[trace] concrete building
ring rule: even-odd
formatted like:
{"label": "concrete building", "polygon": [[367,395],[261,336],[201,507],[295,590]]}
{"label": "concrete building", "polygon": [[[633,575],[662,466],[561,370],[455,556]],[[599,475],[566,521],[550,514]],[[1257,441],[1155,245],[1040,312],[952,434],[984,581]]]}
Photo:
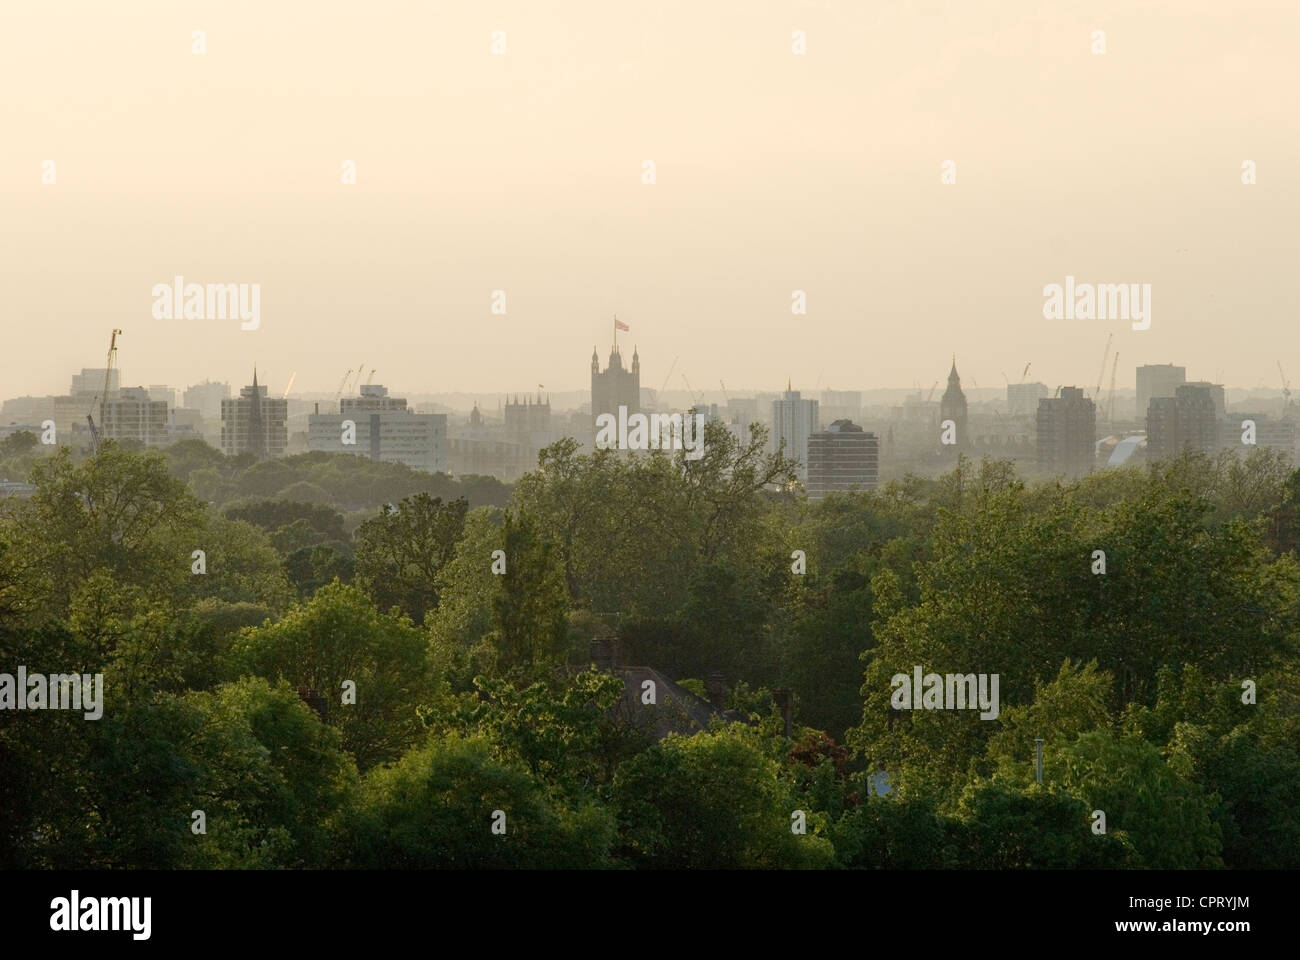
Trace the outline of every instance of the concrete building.
{"label": "concrete building", "polygon": [[[73,374],[71,382],[71,387],[69,392],[71,396],[98,396],[103,392],[106,368],[83,368],[80,374]],[[120,371],[115,369],[109,374],[108,392],[110,396],[115,395],[120,389]]]}
{"label": "concrete building", "polygon": [[1046,385],[1040,382],[1006,384],[1007,409],[1010,416],[1026,416],[1035,415],[1038,409],[1039,402],[1049,396],[1049,391]]}
{"label": "concrete building", "polygon": [[594,347],[591,362],[591,436],[595,437],[597,418],[602,414],[610,414],[617,418],[620,406],[626,406],[628,415],[640,412],[640,370],[639,357],[635,346],[630,369],[625,369],[617,344],[612,347],[606,370],[600,371],[598,356]]}
{"label": "concrete building", "polygon": [[386,386],[375,384],[361,385],[358,397],[340,397],[340,413],[345,416],[357,413],[403,411],[408,411],[406,398],[390,397]]}
{"label": "concrete building", "polygon": [[810,436],[808,443],[807,491],[810,499],[822,499],[829,491],[869,490],[877,488],[879,469],[879,439],[874,433],[867,432],[847,419],[833,421],[826,431],[819,431]]}
{"label": "concrete building", "polygon": [[861,420],[862,408],[862,395],[860,391],[836,390],[822,390],[819,408],[819,416],[823,422],[832,423],[837,420],[843,419],[853,421]]}
{"label": "concrete building", "polygon": [[1285,454],[1293,466],[1297,460],[1297,437],[1296,422],[1289,419],[1277,419],[1267,414],[1246,412],[1229,414],[1223,421],[1220,435],[1224,446],[1234,448],[1243,453],[1248,453],[1253,447],[1241,441],[1246,431],[1245,421],[1254,422],[1255,446],[1272,448]]}
{"label": "concrete building", "polygon": [[1186,368],[1167,364],[1151,364],[1136,367],[1136,417],[1141,418],[1146,416],[1152,398],[1174,398],[1177,387],[1185,384]]}
{"label": "concrete building", "polygon": [[223,399],[221,403],[221,449],[228,457],[250,452],[259,459],[283,456],[288,442],[287,422],[288,416],[288,400],[268,398],[266,386],[258,384],[256,370],[254,369],[253,383],[241,389],[239,397]]}
{"label": "concrete building", "polygon": [[[363,385],[359,397],[341,398],[339,414],[309,414],[307,444],[308,450],[353,454],[384,462],[397,462],[425,472],[448,472],[447,416],[443,414],[418,414],[409,409],[405,398],[391,397],[383,385]],[[345,437],[356,442],[344,443]],[[345,433],[345,423],[352,427]]]}
{"label": "concrete building", "polygon": [[106,400],[99,406],[103,414],[95,419],[102,438],[118,440],[136,440],[148,446],[165,446],[169,442],[168,429],[168,407],[165,401],[151,399],[149,391],[143,386],[121,389],[116,396]]}
{"label": "concrete building", "polygon": [[206,381],[200,384],[190,386],[183,393],[183,408],[199,411],[205,421],[219,422],[222,414],[222,402],[231,397],[230,384]]}
{"label": "concrete building", "polygon": [[1216,418],[1223,419],[1225,415],[1225,390],[1222,384],[1214,384],[1208,381],[1189,381],[1183,386],[1203,388],[1207,391],[1214,404]]}
{"label": "concrete building", "polygon": [[150,398],[155,401],[161,401],[166,403],[169,410],[178,406],[178,391],[166,385],[149,385],[148,390]]}
{"label": "concrete building", "polygon": [[773,452],[783,451],[784,455],[798,461],[798,479],[807,481],[808,443],[810,437],[820,429],[818,400],[802,399],[799,391],[792,391],[788,382],[787,389],[781,399],[773,400],[769,438],[769,450]]}
{"label": "concrete building", "polygon": [[1208,452],[1218,447],[1220,431],[1213,393],[1206,385],[1179,385],[1174,397],[1152,397],[1147,412],[1147,458],[1154,459],[1177,455],[1187,448]]}
{"label": "concrete building", "polygon": [[1073,477],[1092,472],[1095,464],[1096,424],[1096,407],[1092,400],[1087,398],[1081,389],[1071,386],[1062,388],[1059,396],[1039,399],[1036,413],[1037,427],[1037,462],[1040,469]]}

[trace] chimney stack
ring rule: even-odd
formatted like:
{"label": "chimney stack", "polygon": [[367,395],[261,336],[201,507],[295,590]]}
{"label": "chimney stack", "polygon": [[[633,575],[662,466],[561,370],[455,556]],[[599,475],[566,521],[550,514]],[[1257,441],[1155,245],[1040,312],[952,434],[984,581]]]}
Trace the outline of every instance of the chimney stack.
{"label": "chimney stack", "polygon": [[705,688],[709,701],[719,710],[725,709],[725,697],[726,693],[722,673],[714,671],[710,673],[706,679]]}

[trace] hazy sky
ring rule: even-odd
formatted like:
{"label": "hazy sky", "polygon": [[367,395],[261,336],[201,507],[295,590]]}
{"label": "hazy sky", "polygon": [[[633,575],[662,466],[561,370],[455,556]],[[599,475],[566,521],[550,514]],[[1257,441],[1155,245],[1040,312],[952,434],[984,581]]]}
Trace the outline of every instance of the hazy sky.
{"label": "hazy sky", "polygon": [[[1029,379],[1094,386],[1107,332],[1115,332],[1121,386],[1131,386],[1137,362],[1185,363],[1189,377],[1277,386],[1277,360],[1300,382],[1300,190],[1300,6],[1294,0],[1038,2],[1015,0],[538,2],[334,2],[35,2],[0,4],[0,289],[5,294],[0,396],[66,392],[72,371],[102,365],[111,327],[117,326],[123,383],[246,382],[253,361],[276,392],[296,370],[295,391],[334,390],[345,370],[361,363],[397,391],[585,389],[593,343],[605,358],[615,311],[642,353],[642,385],[658,388],[674,358],[696,389],[803,387],[851,389],[933,383],[956,353],[963,380],[995,387],[1033,361]],[[1152,327],[1134,332],[1127,321],[1044,320],[1042,288],[1071,274],[1080,281],[1152,283]],[[180,274],[190,282],[260,283],[261,329],[241,332],[237,320],[154,320],[152,287]],[[791,315],[794,289],[807,291],[807,316]],[[492,290],[506,291],[506,316],[491,314]],[[1258,184],[1241,184],[1242,161],[1256,162]],[[807,54],[792,54],[792,31],[806,30]],[[341,184],[343,161],[356,162],[357,185]],[[193,30],[205,30],[207,54],[192,54]],[[956,184],[940,184],[943,161],[956,163]],[[506,54],[492,54],[492,31],[505,30]],[[642,161],[655,161],[657,183],[642,184]],[[43,161],[55,161],[56,184],[41,184]],[[1106,54],[1091,53],[1096,29],[1105,30]]]}

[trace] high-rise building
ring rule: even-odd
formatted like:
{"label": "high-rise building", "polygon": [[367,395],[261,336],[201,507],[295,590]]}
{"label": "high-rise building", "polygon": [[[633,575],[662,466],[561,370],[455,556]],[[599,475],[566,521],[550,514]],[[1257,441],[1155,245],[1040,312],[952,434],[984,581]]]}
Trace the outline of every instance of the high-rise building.
{"label": "high-rise building", "polygon": [[1150,364],[1136,367],[1136,414],[1138,418],[1144,417],[1148,410],[1151,398],[1174,398],[1177,387],[1185,384],[1186,368],[1167,364]]}
{"label": "high-rise building", "polygon": [[635,346],[630,369],[624,369],[620,351],[616,344],[611,351],[606,371],[600,371],[598,356],[594,347],[591,362],[591,414],[592,436],[597,432],[597,418],[602,414],[610,414],[617,418],[620,406],[626,407],[628,415],[640,412],[640,370],[639,357]]}
{"label": "high-rise building", "polygon": [[230,385],[224,382],[220,383],[207,381],[188,387],[183,394],[183,408],[199,411],[205,420],[217,421],[221,420],[222,402],[231,396]]}
{"label": "high-rise building", "polygon": [[1091,472],[1095,464],[1096,422],[1096,408],[1094,402],[1086,397],[1081,389],[1071,386],[1062,388],[1059,396],[1039,399],[1036,413],[1037,431],[1037,461],[1039,468],[1073,477]]}
{"label": "high-rise building", "polygon": [[787,389],[781,399],[772,401],[772,416],[769,440],[769,449],[774,452],[782,450],[785,456],[798,461],[798,475],[801,480],[807,480],[808,450],[808,439],[820,429],[818,400],[802,399],[799,391],[792,391],[788,382]]}
{"label": "high-rise building", "polygon": [[[308,450],[356,454],[377,461],[402,463],[415,469],[431,472],[448,472],[447,416],[443,414],[419,414],[407,409],[405,399],[387,397],[387,391],[380,387],[369,396],[372,401],[383,399],[394,401],[385,408],[363,407],[342,404],[339,414],[311,414],[308,418]],[[345,433],[344,425],[347,421],[351,426]],[[344,443],[345,435],[353,442]]]}
{"label": "high-rise building", "polygon": [[168,407],[166,401],[151,399],[149,391],[142,386],[123,389],[100,404],[101,415],[97,419],[97,426],[103,438],[118,440],[137,440],[148,446],[165,446],[169,442],[168,429]]}
{"label": "high-rise building", "polygon": [[1176,455],[1188,448],[1201,451],[1211,451],[1218,446],[1220,420],[1216,415],[1214,395],[1208,385],[1179,385],[1174,397],[1152,397],[1147,410],[1147,458],[1152,459]]}
{"label": "high-rise building", "polygon": [[827,492],[875,489],[878,483],[879,443],[877,436],[846,419],[833,421],[826,431],[818,431],[808,438],[807,492],[811,499],[822,499]]}
{"label": "high-rise building", "polygon": [[940,401],[939,411],[941,424],[945,421],[952,420],[956,428],[956,445],[945,446],[944,450],[960,451],[970,447],[967,431],[967,415],[968,407],[966,398],[960,384],[960,378],[956,369],[954,355],[946,389]]}
{"label": "high-rise building", "polygon": [[[99,396],[104,390],[106,368],[83,368],[80,374],[72,375],[70,396]],[[110,372],[108,380],[108,395],[113,397],[120,389],[120,371],[115,369]]]}
{"label": "high-rise building", "polygon": [[1009,416],[1026,416],[1035,414],[1038,409],[1039,401],[1048,397],[1049,391],[1046,385],[1040,382],[1010,384],[1006,386],[1007,405]]}
{"label": "high-rise building", "polygon": [[152,400],[165,402],[169,410],[177,407],[178,396],[178,392],[174,389],[166,385],[149,385],[148,390],[149,395]]}
{"label": "high-rise building", "polygon": [[358,396],[340,397],[340,413],[344,415],[367,412],[407,411],[407,402],[406,398],[390,397],[386,386],[377,384],[365,384],[360,387]]}
{"label": "high-rise building", "polygon": [[267,386],[258,384],[254,368],[253,384],[242,388],[239,397],[223,399],[221,403],[221,418],[222,424],[221,441],[222,451],[229,457],[251,452],[258,459],[283,456],[288,442],[287,422],[288,400],[267,397]]}
{"label": "high-rise building", "polygon": [[1184,386],[1205,388],[1213,401],[1215,409],[1216,418],[1223,419],[1225,415],[1225,390],[1222,384],[1214,384],[1208,381],[1188,381]]}

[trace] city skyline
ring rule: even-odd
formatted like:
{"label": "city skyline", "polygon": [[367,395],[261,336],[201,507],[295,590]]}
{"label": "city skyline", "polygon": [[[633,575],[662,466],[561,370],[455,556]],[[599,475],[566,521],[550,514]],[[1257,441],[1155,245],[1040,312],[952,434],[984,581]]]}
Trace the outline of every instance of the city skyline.
{"label": "city skyline", "polygon": [[[90,3],[75,4],[78,32],[59,29],[62,11],[24,10],[24,43],[0,39],[0,80],[32,91],[8,122],[20,150],[0,157],[8,241],[0,277],[8,294],[5,394],[56,393],[65,370],[101,364],[111,328],[123,328],[120,363],[143,382],[243,381],[254,359],[272,383],[325,393],[363,356],[388,384],[445,392],[544,383],[557,392],[582,388],[585,373],[571,359],[607,345],[608,318],[617,313],[656,369],[697,380],[832,387],[929,385],[935,352],[958,355],[965,382],[995,387],[1030,363],[1051,384],[1093,386],[1102,343],[1113,332],[1125,383],[1137,364],[1175,361],[1218,383],[1274,386],[1276,361],[1300,369],[1290,229],[1300,208],[1293,177],[1300,139],[1284,117],[1300,74],[1292,56],[1300,31],[1285,3],[1258,3],[1244,19],[1198,1],[1180,5],[1178,18],[1147,19],[1112,1],[1080,11],[1061,1],[1022,13],[994,3],[899,3],[864,9],[829,2],[731,13],[673,1],[640,12],[575,1],[565,19],[513,2],[484,11],[408,9],[357,14],[349,4],[320,3],[308,26],[292,11],[234,7],[197,13],[144,2],[153,15],[129,25]],[[1045,319],[1044,288],[1070,277],[1087,284],[1151,284],[1150,329],[1136,330],[1125,320]],[[155,318],[151,290],[180,276],[200,284],[259,284],[261,321]],[[284,112],[311,137],[280,135]],[[193,53],[191,32],[203,29],[205,52]]]}

